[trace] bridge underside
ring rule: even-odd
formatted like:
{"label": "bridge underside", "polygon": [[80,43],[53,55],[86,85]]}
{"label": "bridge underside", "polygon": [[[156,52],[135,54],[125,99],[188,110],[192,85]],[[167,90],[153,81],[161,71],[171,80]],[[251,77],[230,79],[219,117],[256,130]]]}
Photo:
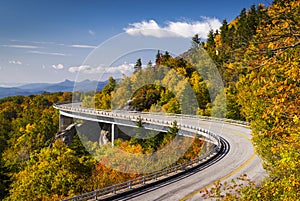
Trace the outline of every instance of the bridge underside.
{"label": "bridge underside", "polygon": [[[136,137],[145,139],[156,135],[160,132],[168,132],[174,121],[179,121],[179,135],[183,135],[185,136],[192,137],[196,135],[200,138],[207,142],[215,145],[220,146],[219,141],[216,136],[208,131],[194,126],[190,126],[185,123],[181,122],[183,118],[179,118],[172,116],[165,116],[164,119],[156,119],[146,114],[138,114],[130,112],[125,113],[117,112],[113,112],[99,111],[88,109],[73,108],[74,111],[69,111],[69,109],[64,110],[60,110],[60,116],[62,124],[62,128],[66,126],[67,123],[72,123],[71,119],[78,125],[77,127],[83,126],[80,132],[87,136],[87,139],[93,139],[93,141],[97,141],[101,144],[105,144],[105,142],[110,141],[113,143],[116,138],[129,139],[127,138]],[[97,126],[84,126],[83,122],[90,122]],[[140,129],[138,126],[139,123],[142,123],[142,130],[132,130],[135,129]],[[146,129],[146,137],[144,137],[143,133]],[[154,130],[154,134],[151,133],[149,137],[149,130],[153,132]],[[140,118],[142,122],[139,122]],[[136,136],[137,133],[140,136]]]}
{"label": "bridge underside", "polygon": [[[125,122],[115,122],[108,123],[101,120],[95,121],[78,119],[70,117],[60,114],[60,132],[64,132],[67,128],[69,126],[74,124],[77,132],[80,136],[92,142],[98,142],[100,145],[105,144],[108,142],[112,142],[112,146],[115,139],[128,140],[133,137],[142,137],[139,135],[143,135],[147,136],[148,131],[152,131],[152,136],[148,136],[147,138],[153,137],[155,135],[162,132],[167,132],[169,128],[164,128],[163,130],[161,126],[157,126],[153,125],[151,128],[148,124],[143,125],[143,128],[139,128],[135,125],[131,123],[130,125],[124,126]],[[73,139],[73,136],[70,136],[70,139]],[[117,124],[121,123],[122,125]]]}

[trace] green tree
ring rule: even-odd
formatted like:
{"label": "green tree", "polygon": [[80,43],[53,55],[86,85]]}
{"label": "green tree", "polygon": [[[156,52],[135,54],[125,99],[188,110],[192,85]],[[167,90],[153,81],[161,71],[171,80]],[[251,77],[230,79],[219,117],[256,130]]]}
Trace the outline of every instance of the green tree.
{"label": "green tree", "polygon": [[192,39],[192,48],[198,48],[201,42],[201,41],[198,34],[195,34]]}
{"label": "green tree", "polygon": [[177,99],[175,98],[171,98],[169,102],[168,100],[168,103],[164,104],[162,107],[164,111],[164,112],[169,113],[180,114],[181,112],[181,108],[179,103]]}
{"label": "green tree", "polygon": [[160,59],[161,64],[166,65],[166,61],[167,63],[169,59],[172,58],[168,51],[165,51],[165,54],[161,55],[161,61]]}
{"label": "green tree", "polygon": [[211,111],[211,115],[214,117],[225,118],[226,112],[226,96],[225,91],[220,91],[217,96],[215,100],[214,100],[212,104],[213,106]]}
{"label": "green tree", "polygon": [[156,67],[160,65],[161,61],[161,54],[159,49],[156,55],[156,58],[155,63]]}
{"label": "green tree", "polygon": [[30,159],[26,168],[22,171],[16,174],[10,191],[10,195],[7,200],[57,200],[78,194],[83,192],[86,182],[91,175],[91,171],[94,165],[94,161],[90,159],[84,158],[79,159],[75,156],[75,152],[68,148],[62,142],[58,141],[54,144],[53,149],[47,148],[42,149],[41,152],[31,155]]}
{"label": "green tree", "polygon": [[147,68],[152,68],[153,66],[151,59],[147,64]]}
{"label": "green tree", "polygon": [[136,63],[134,67],[134,72],[137,72],[141,70],[142,69],[142,65],[141,58],[139,58],[136,62]]}
{"label": "green tree", "polygon": [[299,43],[300,18],[299,1],[288,1],[278,0],[273,3],[271,7],[267,9],[268,18],[263,19],[259,28],[245,55],[247,70],[247,74],[241,77],[238,83],[238,96],[239,102],[242,106],[242,112],[251,123],[253,134],[253,141],[257,152],[264,160],[264,166],[269,172],[270,178],[257,189],[250,190],[248,196],[257,197],[261,200],[297,200],[299,196],[299,175],[300,157],[299,152],[294,150],[299,150],[299,140],[300,132],[299,127],[300,108],[299,110],[300,101],[299,97],[300,91],[299,62],[300,52]]}
{"label": "green tree", "polygon": [[226,89],[226,118],[231,119],[240,120],[244,120],[244,118],[242,114],[241,113],[241,105],[238,103],[237,96],[238,91],[237,90],[235,87],[229,87],[227,88]]}
{"label": "green tree", "polygon": [[158,89],[155,85],[146,85],[141,88],[133,94],[132,101],[130,104],[134,109],[138,111],[149,110],[151,106],[151,105],[155,104],[159,101],[161,92],[163,90],[159,87]]}
{"label": "green tree", "polygon": [[[256,10],[254,5],[249,10],[243,9],[239,17],[231,23],[236,26],[234,36],[234,45],[230,47],[228,52],[234,53],[229,58],[226,67],[225,73],[231,74],[235,71],[239,73],[239,79],[230,79],[226,78],[229,84],[227,90],[227,102],[229,100],[230,111],[226,115],[233,117],[238,115],[239,109],[242,113],[251,124],[253,138],[252,139],[256,151],[262,157],[264,168],[268,171],[269,177],[258,186],[251,182],[247,185],[242,187],[233,181],[232,185],[226,185],[216,184],[216,188],[210,190],[209,197],[225,200],[298,200],[300,195],[299,191],[300,185],[300,156],[299,152],[300,138],[300,107],[299,109],[300,101],[299,97],[300,91],[300,73],[299,69],[300,63],[299,33],[300,27],[300,2],[296,0],[275,0],[269,8],[265,8],[259,4]],[[219,43],[219,48],[223,47],[223,44]],[[221,60],[222,65],[226,64]],[[221,190],[226,190],[223,194]],[[233,193],[226,193],[229,191]]]}
{"label": "green tree", "polygon": [[220,35],[222,44],[223,44],[227,43],[228,45],[229,40],[228,42],[229,37],[228,35],[228,31],[229,27],[228,29],[228,24],[225,18],[222,23],[222,26],[220,28]]}
{"label": "green tree", "polygon": [[[113,77],[109,77],[108,82],[103,88],[101,91],[105,94],[108,94],[114,91],[116,87],[117,83],[115,79]],[[141,65],[141,61],[139,58],[139,68],[141,68],[142,64]]]}
{"label": "green tree", "polygon": [[81,103],[82,107],[92,108],[95,108],[95,100],[94,96],[91,96],[88,95],[84,96],[84,97],[82,101],[82,105]]}
{"label": "green tree", "polygon": [[172,127],[169,128],[169,133],[173,135],[174,136],[178,134],[179,130],[178,124],[176,120],[174,120],[172,124]]}

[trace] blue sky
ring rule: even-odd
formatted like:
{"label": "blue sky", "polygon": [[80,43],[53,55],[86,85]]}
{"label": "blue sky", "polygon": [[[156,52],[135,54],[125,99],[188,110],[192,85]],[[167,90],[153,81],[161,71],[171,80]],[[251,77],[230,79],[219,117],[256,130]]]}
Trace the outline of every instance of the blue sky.
{"label": "blue sky", "polygon": [[[132,37],[147,36],[166,39],[167,37],[162,31],[168,32],[171,38],[189,40],[196,32],[205,40],[206,35],[210,28],[217,29],[223,19],[232,20],[239,14],[242,8],[248,8],[253,4],[263,3],[267,5],[267,2],[255,0],[233,0],[229,1],[219,0],[201,0],[171,1],[153,0],[149,1],[135,0],[112,0],[106,1],[92,0],[0,0],[0,83],[58,82],[68,79],[72,80],[81,79],[99,79],[95,74],[102,70],[98,67],[91,68],[86,64],[88,55],[99,45],[110,39],[114,41],[118,34],[126,34]],[[110,62],[117,66],[110,67],[123,73],[129,73],[134,62],[134,55],[138,58],[139,54],[132,54],[126,59],[119,59],[118,55],[114,55],[119,62]],[[117,44],[112,42],[105,50],[105,55],[100,56],[106,58],[113,54],[117,47],[127,44]],[[137,40],[128,39],[133,43],[142,43]],[[78,72],[83,75],[78,77]],[[103,67],[104,64],[99,61]]]}

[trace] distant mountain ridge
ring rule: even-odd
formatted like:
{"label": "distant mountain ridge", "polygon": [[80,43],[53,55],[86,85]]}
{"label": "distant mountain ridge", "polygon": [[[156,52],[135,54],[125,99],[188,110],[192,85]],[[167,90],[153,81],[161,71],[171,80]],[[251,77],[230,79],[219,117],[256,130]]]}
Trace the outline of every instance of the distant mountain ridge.
{"label": "distant mountain ridge", "polygon": [[74,91],[85,92],[93,90],[99,91],[100,90],[109,82],[107,81],[100,82],[96,81],[86,80],[79,82],[71,81],[67,79],[65,81],[58,83],[34,83],[26,84],[16,87],[0,87],[0,98],[8,97],[11,96],[22,95],[27,96],[33,94],[41,94],[47,92],[51,93],[56,92],[70,92]]}

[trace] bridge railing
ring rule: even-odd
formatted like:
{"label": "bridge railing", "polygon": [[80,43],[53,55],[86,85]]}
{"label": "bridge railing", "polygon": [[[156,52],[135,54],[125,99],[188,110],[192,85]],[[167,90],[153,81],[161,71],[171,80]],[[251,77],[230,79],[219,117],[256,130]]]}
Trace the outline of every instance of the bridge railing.
{"label": "bridge railing", "polygon": [[96,199],[94,200],[104,199],[104,196],[108,197],[124,191],[137,188],[141,186],[149,184],[165,178],[171,175],[177,174],[181,172],[186,171],[190,169],[196,165],[199,165],[210,159],[210,158],[214,156],[219,152],[219,148],[215,145],[210,151],[190,161],[161,170],[147,175],[130,180],[120,183],[107,187],[97,190],[89,192],[76,196],[66,199],[63,201],[80,200],[87,200]]}
{"label": "bridge railing", "polygon": [[[193,115],[182,114],[162,113],[154,113],[144,112],[126,111],[126,112],[118,110],[110,111],[112,110],[103,110],[87,108],[81,107],[81,103],[71,103],[67,104],[63,103],[61,104],[54,104],[54,108],[65,110],[71,112],[76,112],[89,114],[99,116],[103,116],[122,119],[133,121],[141,120],[145,123],[153,123],[164,126],[169,126],[173,124],[173,121],[164,120],[160,118],[163,117],[171,118],[175,119],[182,118],[196,120],[200,120],[220,122],[235,124],[246,126],[249,126],[249,123],[247,122],[236,120],[221,118]],[[196,131],[208,134],[208,138],[210,142],[220,146],[220,140],[218,136],[212,133],[205,132],[206,130],[193,126],[186,124],[182,124],[178,121],[177,124],[181,129],[190,130],[196,130]],[[157,116],[159,118],[153,118],[153,116]]]}
{"label": "bridge railing", "polygon": [[[129,189],[138,187],[157,180],[160,180],[167,177],[171,174],[175,174],[189,169],[196,165],[200,165],[210,158],[216,155],[221,150],[222,146],[221,139],[218,135],[205,129],[199,127],[186,124],[182,124],[178,123],[178,125],[181,129],[185,129],[186,131],[190,131],[192,136],[195,132],[199,134],[205,134],[210,137],[210,141],[214,144],[207,152],[200,156],[190,161],[161,170],[138,178],[114,185],[90,192],[76,196],[66,199],[66,201],[73,200],[84,200],[99,199],[100,197],[113,195],[119,192],[125,191]],[[245,122],[225,119],[220,118],[186,115],[168,114],[168,115],[160,113],[146,113],[128,112],[129,114],[123,112],[103,110],[98,110],[86,108],[80,108],[80,103],[76,103],[75,107],[71,104],[55,104],[54,107],[65,111],[88,114],[112,117],[113,118],[121,118],[129,120],[138,121],[140,118],[143,122],[147,122],[156,123],[162,125],[171,125],[174,123],[169,120],[165,120],[161,119],[162,114],[167,117],[180,117],[201,120],[205,120],[225,122],[243,125],[244,126],[248,126],[249,124]],[[152,117],[154,116],[161,117],[156,119]]]}
{"label": "bridge railing", "polygon": [[[207,116],[194,115],[186,114],[165,113],[155,112],[140,112],[132,111],[128,111],[126,112],[134,114],[138,113],[141,114],[150,115],[174,117],[183,117],[193,119],[202,120],[222,122],[241,125],[248,126],[251,124],[248,122],[237,120],[222,118]],[[58,109],[71,109],[74,111],[83,111],[92,113],[105,114],[121,113],[125,111],[119,110],[107,110],[93,109],[81,107],[81,103],[67,103],[69,104],[64,103],[60,103],[58,104],[54,104],[54,107]]]}
{"label": "bridge railing", "polygon": [[[137,121],[141,120],[144,123],[148,123],[162,126],[166,126],[168,127],[173,125],[174,120],[178,119],[178,117],[182,117],[187,118],[186,116],[174,115],[167,115],[163,113],[143,113],[128,111],[130,112],[125,113],[122,111],[114,110],[116,111],[101,110],[86,108],[78,107],[74,107],[73,104],[57,104],[59,105],[54,105],[55,108],[74,113],[80,113],[94,115],[98,116],[102,116],[120,119],[131,121]],[[216,145],[219,147],[221,146],[219,136],[213,133],[201,128],[196,126],[192,126],[188,124],[177,122],[178,127],[182,130],[190,131],[191,133],[195,130],[197,134],[204,134],[207,140]],[[166,117],[168,119],[162,119],[162,117]],[[194,116],[190,115],[188,116],[191,118]],[[153,116],[155,116],[158,118],[153,118]],[[76,103],[77,105],[80,103]]]}

